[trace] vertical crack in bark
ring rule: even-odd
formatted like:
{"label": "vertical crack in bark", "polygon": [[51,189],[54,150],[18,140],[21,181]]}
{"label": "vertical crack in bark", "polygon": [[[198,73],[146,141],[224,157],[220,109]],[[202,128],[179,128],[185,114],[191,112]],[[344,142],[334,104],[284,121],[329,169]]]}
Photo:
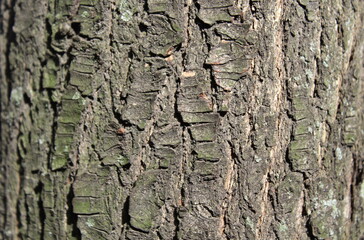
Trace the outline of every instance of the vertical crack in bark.
{"label": "vertical crack in bark", "polygon": [[[180,223],[178,214],[180,208],[185,206],[184,186],[185,184],[185,174],[187,171],[188,161],[188,157],[191,152],[190,145],[191,137],[186,125],[183,121],[181,114],[178,109],[178,100],[180,92],[181,86],[181,76],[175,71],[175,79],[174,106],[174,116],[177,121],[182,129],[182,157],[181,161],[178,166],[178,179],[176,187],[177,192],[176,202],[176,206],[173,214],[174,218],[174,240],[179,239]],[[186,71],[186,67],[185,64],[187,52],[186,51],[190,43],[190,15],[192,0],[186,0],[183,9],[183,20],[184,40],[181,45],[181,60],[179,64],[182,66],[182,72]]]}
{"label": "vertical crack in bark", "polygon": [[[107,31],[105,35],[109,36],[107,40],[108,44],[108,53],[110,57],[110,59],[108,59],[109,63],[106,74],[104,74],[105,78],[107,75],[107,80],[109,88],[110,93],[110,97],[111,103],[110,103],[113,116],[119,123],[125,126],[127,123],[122,121],[122,119],[121,114],[117,111],[114,97],[115,91],[113,91],[112,80],[110,76],[111,69],[114,62],[111,60],[115,59],[115,54],[113,50],[112,52],[113,46],[113,42],[117,40],[114,39],[113,30],[113,24],[112,20],[113,16],[116,12],[116,3],[113,1],[110,2],[111,6],[110,13],[108,16],[108,24],[105,25],[109,28],[107,28]],[[130,78],[129,77],[131,63],[129,63],[129,67],[128,67],[126,75],[126,79]],[[130,60],[133,60],[131,59],[132,57],[131,50],[129,50],[128,59],[126,59],[126,62]]]}
{"label": "vertical crack in bark", "polygon": [[41,197],[42,193],[43,190],[44,192],[44,185],[40,180],[37,186],[34,190],[34,193],[37,194],[37,199],[38,197],[37,203],[39,210],[39,220],[41,228],[40,231],[40,239],[43,240],[44,238],[45,223],[46,217],[43,201]]}
{"label": "vertical crack in bark", "polygon": [[174,222],[175,228],[174,233],[173,240],[178,240],[179,238],[178,239],[179,225],[180,223],[178,217],[178,210],[179,209],[175,208],[173,214],[174,218]]}
{"label": "vertical crack in bark", "polygon": [[10,6],[8,6],[9,18],[7,22],[6,40],[7,38],[6,45],[5,55],[6,61],[5,70],[5,74],[7,81],[7,89],[8,99],[10,99],[11,91],[13,89],[12,78],[12,71],[10,62],[11,48],[12,44],[16,43],[16,35],[13,29],[15,22],[15,8],[17,1],[18,0],[11,0],[10,2]]}
{"label": "vertical crack in bark", "polygon": [[74,197],[73,188],[73,184],[70,184],[69,186],[69,190],[67,196],[67,209],[66,213],[67,225],[68,225],[72,227],[72,237],[73,237],[78,240],[82,239],[81,238],[81,233],[77,226],[77,221],[78,217],[77,214],[75,214],[73,210],[73,206],[72,201],[75,196]]}
{"label": "vertical crack in bark", "polygon": [[[25,171],[24,167],[22,163],[24,160],[20,153],[19,145],[18,144],[16,148],[17,154],[17,162],[18,172],[17,172],[19,180],[18,184],[16,204],[16,219],[17,223],[16,226],[17,226],[16,230],[17,234],[13,236],[16,236],[22,238],[23,236],[19,229],[23,229],[22,228],[24,224],[22,221],[22,201],[25,199],[22,199],[23,192],[25,184]],[[20,138],[22,133],[19,130],[16,140],[17,144],[18,143],[20,142]],[[19,119],[18,125],[17,129],[20,129],[20,124],[22,121],[23,116],[21,115]],[[19,112],[22,112],[26,109],[21,109],[23,110]]]}
{"label": "vertical crack in bark", "polygon": [[128,212],[129,210],[129,206],[130,196],[128,196],[125,201],[122,209],[122,216],[121,221],[122,219],[122,224],[123,226],[128,225],[130,226],[130,217]]}
{"label": "vertical crack in bark", "polygon": [[309,218],[310,213],[308,212],[309,210],[307,204],[307,203],[309,200],[307,196],[309,189],[307,178],[303,173],[304,179],[303,186],[304,184],[303,191],[304,195],[303,200],[304,202],[302,212],[302,216],[306,217],[304,218],[305,222],[304,227],[306,231],[305,232],[309,238],[309,239],[313,239],[315,240],[317,239],[313,231],[313,226]]}
{"label": "vertical crack in bark", "polygon": [[57,126],[57,121],[56,121],[58,117],[58,104],[52,100],[52,94],[50,90],[48,90],[47,93],[49,101],[52,111],[52,118],[51,137],[51,141],[49,144],[49,149],[47,155],[47,165],[48,169],[51,169],[51,161],[53,150],[55,146],[55,142]]}
{"label": "vertical crack in bark", "polygon": [[229,224],[228,221],[228,215],[227,217],[228,208],[231,202],[233,195],[233,187],[236,180],[235,158],[233,152],[233,146],[229,141],[225,141],[224,143],[224,147],[226,152],[227,165],[227,170],[224,183],[224,188],[226,193],[221,206],[221,212],[219,225],[218,232],[221,238],[228,239],[229,239],[225,232],[226,225]]}
{"label": "vertical crack in bark", "polygon": [[[184,193],[185,181],[185,175],[187,171],[189,154],[191,153],[191,146],[190,148],[191,141],[191,137],[186,125],[183,121],[181,114],[178,110],[178,98],[180,93],[181,85],[181,76],[176,76],[176,90],[174,95],[174,99],[175,103],[174,108],[175,113],[174,114],[176,119],[179,123],[182,128],[182,157],[181,162],[179,166],[179,179],[177,188],[179,193],[177,201],[177,207],[174,214],[175,220],[175,234],[174,239],[178,239],[178,235],[180,228],[180,222],[178,218],[178,209],[186,205],[186,201]],[[190,18],[191,14],[190,13],[192,4],[193,4],[192,0],[185,0],[185,4],[183,10],[183,20],[184,40],[181,46],[181,54],[182,58],[180,63],[182,67],[182,71],[185,72],[186,70],[186,65],[187,48],[189,47],[191,38],[190,33],[191,20]]]}
{"label": "vertical crack in bark", "polygon": [[357,181],[356,183],[358,171],[360,169],[357,165],[357,159],[354,158],[357,156],[351,156],[351,160],[350,162],[351,166],[349,169],[351,170],[347,173],[346,180],[347,181],[346,188],[347,188],[343,198],[343,201],[345,205],[343,208],[344,209],[343,213],[344,217],[348,222],[345,227],[346,236],[350,236],[350,229],[353,222],[353,214],[354,202],[355,196],[354,189],[357,185]]}
{"label": "vertical crack in bark", "polygon": [[[177,121],[182,129],[182,158],[179,167],[178,175],[179,175],[177,184],[176,188],[178,193],[175,211],[173,215],[175,219],[174,220],[175,228],[174,230],[175,234],[173,239],[178,239],[179,224],[178,215],[178,208],[183,206],[184,205],[184,201],[182,193],[184,185],[185,172],[186,170],[188,153],[191,151],[187,149],[186,142],[188,138],[188,134],[189,134],[180,114],[178,110],[177,101],[178,101],[178,97],[180,86],[180,77],[176,75],[176,83],[174,97],[174,116]],[[183,57],[182,59],[182,65],[183,63]]]}
{"label": "vertical crack in bark", "polygon": [[[16,223],[18,213],[14,214],[14,210],[17,211],[17,207],[15,206],[16,209],[12,206],[13,202],[17,203],[18,199],[15,199],[14,192],[19,193],[20,189],[11,189],[16,183],[15,182],[9,183],[9,178],[13,178],[16,170],[10,165],[15,164],[9,160],[2,157],[8,156],[10,160],[12,154],[16,153],[16,148],[12,147],[18,131],[11,131],[19,129],[16,122],[18,121],[17,116],[12,119],[3,119],[3,112],[1,112],[1,120],[7,120],[7,126],[3,128],[3,126],[0,127],[1,131],[1,137],[6,136],[8,141],[6,146],[2,147],[4,143],[2,141],[1,162],[4,173],[4,189],[6,194],[4,194],[4,216],[3,214],[4,224],[2,234],[4,238],[14,236],[18,236],[18,223]],[[16,43],[16,35],[13,29],[15,22],[15,8],[18,0],[13,0],[9,1],[10,5],[6,3],[1,3],[2,7],[4,7],[2,17],[7,13],[8,18],[2,18],[1,28],[2,27],[4,37],[2,37],[5,41],[3,53],[4,59],[4,77],[4,87],[6,87],[6,91],[2,92],[7,96],[1,96],[1,111],[5,110],[6,112],[10,112],[12,108],[10,99],[13,88],[14,79],[13,78],[11,61],[12,45]],[[2,108],[6,105],[6,109]],[[14,163],[18,166],[18,162]],[[19,175],[19,172],[15,173]]]}
{"label": "vertical crack in bark", "polygon": [[295,218],[295,232],[299,237],[300,232],[303,232],[305,224],[304,224],[306,219],[304,218],[306,217],[305,214],[305,188],[303,182],[302,184],[302,189],[301,194],[297,203],[296,213]]}

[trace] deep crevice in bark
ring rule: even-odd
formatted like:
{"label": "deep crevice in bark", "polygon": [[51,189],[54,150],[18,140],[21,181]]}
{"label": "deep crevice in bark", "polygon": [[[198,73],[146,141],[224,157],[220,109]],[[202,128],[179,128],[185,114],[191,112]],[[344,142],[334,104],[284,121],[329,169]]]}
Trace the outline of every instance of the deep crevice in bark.
{"label": "deep crevice in bark", "polygon": [[58,124],[57,125],[57,120],[59,113],[58,108],[58,104],[52,100],[52,94],[51,90],[47,90],[47,93],[50,105],[53,112],[52,113],[52,124],[53,122],[51,129],[51,141],[49,144],[49,150],[47,154],[47,158],[48,162],[47,163],[48,169],[51,169],[51,165],[52,155],[54,151],[55,145],[55,141],[57,128]]}
{"label": "deep crevice in bark", "polygon": [[40,232],[40,239],[43,240],[44,238],[44,229],[46,217],[45,211],[42,198],[41,196],[43,189],[43,185],[44,185],[40,180],[39,182],[35,189],[34,190],[35,194],[37,194],[38,200],[37,202],[39,210],[39,218],[41,227]]}
{"label": "deep crevice in bark", "polygon": [[[21,231],[20,233],[19,229],[22,229],[22,225],[24,225],[24,223],[22,223],[22,214],[24,214],[21,210],[22,198],[24,186],[25,178],[25,170],[23,164],[22,164],[24,160],[20,152],[19,146],[18,145],[16,149],[18,158],[17,164],[18,166],[18,172],[17,172],[19,180],[19,183],[17,191],[17,196],[16,203],[17,201],[16,208],[16,216],[18,232],[17,231],[18,237],[22,238]],[[17,138],[17,142],[21,142],[19,140],[22,135],[22,134],[21,130],[20,132],[19,130]]]}
{"label": "deep crevice in bark", "polygon": [[305,226],[307,231],[306,232],[308,236],[311,240],[318,240],[318,238],[314,236],[313,230],[313,226],[311,222],[308,220],[307,219]]}
{"label": "deep crevice in bark", "polygon": [[178,208],[175,208],[173,213],[174,219],[174,223],[175,227],[174,232],[175,233],[173,237],[173,240],[178,240],[179,226],[180,222],[179,224],[178,213]]}
{"label": "deep crevice in bark", "polygon": [[302,217],[305,221],[305,222],[304,226],[308,237],[313,240],[317,240],[318,239],[314,234],[313,225],[311,222],[310,215],[307,208],[309,208],[306,206],[309,200],[306,196],[309,188],[309,184],[306,182],[310,179],[304,174],[303,173],[304,180],[303,184],[304,186],[303,190],[304,194],[304,201],[302,209]]}
{"label": "deep crevice in bark", "polygon": [[129,205],[130,197],[128,196],[125,200],[122,210],[122,225],[126,226],[124,225],[130,226],[130,218],[131,220],[129,213],[128,214],[129,210]]}
{"label": "deep crevice in bark", "polygon": [[6,47],[5,52],[6,61],[5,70],[5,74],[7,81],[7,87],[8,87],[7,91],[9,100],[11,96],[11,92],[13,88],[12,73],[12,67],[10,63],[11,48],[12,44],[16,44],[16,35],[13,29],[15,22],[15,8],[17,1],[18,0],[13,0],[11,1],[10,2],[10,6],[8,6],[9,15],[7,33],[6,39],[7,39]]}
{"label": "deep crevice in bark", "polygon": [[22,221],[21,216],[22,213],[21,208],[21,202],[19,198],[16,205],[16,222],[17,232],[11,233],[18,238],[22,239],[22,233],[18,230],[21,229],[24,224]]}
{"label": "deep crevice in bark", "polygon": [[[361,158],[355,154],[353,156],[353,165],[351,182],[350,187],[350,193],[351,197],[350,202],[350,216],[351,224],[355,223],[355,217],[354,212],[356,205],[355,207],[355,202],[356,200],[354,196],[362,194],[362,188],[364,188],[359,185],[364,183],[364,178],[363,159],[359,159]],[[359,194],[358,194],[359,190],[360,192]]]}
{"label": "deep crevice in bark", "polygon": [[79,35],[81,30],[81,24],[78,22],[72,22],[71,25],[71,27],[74,31],[76,35]]}
{"label": "deep crevice in bark", "polygon": [[67,219],[67,224],[71,226],[72,228],[72,236],[77,239],[80,240],[81,240],[81,234],[80,230],[77,226],[78,217],[76,216],[78,215],[73,212],[73,206],[72,201],[75,196],[73,190],[72,183],[69,188],[69,191],[67,197],[67,204],[68,208],[66,213]]}

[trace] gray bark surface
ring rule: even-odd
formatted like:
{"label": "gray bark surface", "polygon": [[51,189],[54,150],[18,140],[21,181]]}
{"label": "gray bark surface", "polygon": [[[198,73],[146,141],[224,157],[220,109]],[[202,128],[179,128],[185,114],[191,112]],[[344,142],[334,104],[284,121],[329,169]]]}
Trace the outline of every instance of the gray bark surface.
{"label": "gray bark surface", "polygon": [[252,0],[97,0],[2,0],[0,4],[1,152],[0,201],[0,239],[134,239],[226,240],[251,239],[261,240],[278,239],[364,239],[363,116],[364,2],[359,0],[284,1]]}

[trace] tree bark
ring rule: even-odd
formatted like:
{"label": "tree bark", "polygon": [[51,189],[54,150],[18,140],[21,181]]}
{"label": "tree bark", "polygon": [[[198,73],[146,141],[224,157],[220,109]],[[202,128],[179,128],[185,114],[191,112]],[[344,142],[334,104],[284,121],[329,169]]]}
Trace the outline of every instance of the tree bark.
{"label": "tree bark", "polygon": [[1,184],[0,225],[2,239],[210,239],[364,239],[363,114],[364,3],[359,0],[284,1],[250,0],[63,0],[2,0],[1,5],[0,66],[1,88]]}

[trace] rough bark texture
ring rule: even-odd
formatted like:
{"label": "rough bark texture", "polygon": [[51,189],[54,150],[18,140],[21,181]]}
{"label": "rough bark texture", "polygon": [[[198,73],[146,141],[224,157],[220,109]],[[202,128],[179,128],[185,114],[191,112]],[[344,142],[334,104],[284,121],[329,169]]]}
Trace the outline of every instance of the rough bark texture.
{"label": "rough bark texture", "polygon": [[359,0],[283,1],[243,0],[2,0],[1,5],[0,65],[1,89],[1,186],[0,225],[2,239],[197,239],[284,239],[357,239],[364,237],[363,126],[363,53],[364,49],[363,2]]}

